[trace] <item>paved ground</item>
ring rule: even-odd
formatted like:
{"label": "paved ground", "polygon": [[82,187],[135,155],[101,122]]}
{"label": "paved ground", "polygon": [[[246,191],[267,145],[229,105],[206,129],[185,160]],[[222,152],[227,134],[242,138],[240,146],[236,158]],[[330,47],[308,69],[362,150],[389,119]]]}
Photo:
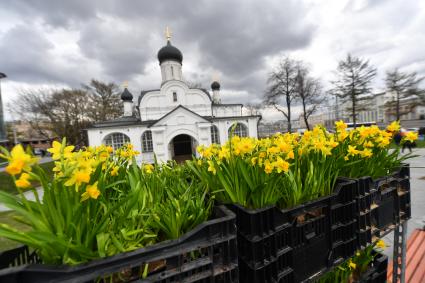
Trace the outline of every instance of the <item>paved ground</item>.
{"label": "paved ground", "polygon": [[[407,231],[408,238],[415,229],[420,228],[424,228],[425,224],[425,149],[414,149],[414,153],[419,156],[409,161],[411,167],[410,171],[411,177],[411,204],[412,202],[411,212],[412,216],[408,223],[408,233]],[[393,248],[393,232],[384,238],[385,242],[391,246],[384,251],[388,256],[392,258]]]}

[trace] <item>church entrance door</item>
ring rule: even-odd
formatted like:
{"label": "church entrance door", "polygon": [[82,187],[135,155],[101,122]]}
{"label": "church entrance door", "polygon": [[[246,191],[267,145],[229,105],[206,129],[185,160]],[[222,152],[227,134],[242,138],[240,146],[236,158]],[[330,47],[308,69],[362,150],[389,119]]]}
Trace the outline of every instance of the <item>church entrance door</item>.
{"label": "church entrance door", "polygon": [[173,159],[180,163],[184,162],[186,160],[190,160],[195,153],[196,144],[196,140],[190,136],[185,134],[180,134],[173,138],[171,142],[172,149]]}

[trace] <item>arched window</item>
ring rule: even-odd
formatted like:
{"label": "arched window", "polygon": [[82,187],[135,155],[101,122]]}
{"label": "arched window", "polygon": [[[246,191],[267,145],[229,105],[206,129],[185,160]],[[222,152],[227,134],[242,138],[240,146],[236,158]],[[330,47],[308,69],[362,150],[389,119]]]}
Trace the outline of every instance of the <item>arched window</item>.
{"label": "arched window", "polygon": [[241,123],[237,123],[236,126],[232,125],[229,129],[229,131],[228,129],[229,137],[233,136],[246,137],[248,136],[248,130],[246,126],[245,125]]}
{"label": "arched window", "polygon": [[153,148],[152,133],[151,131],[145,131],[142,135],[142,152],[153,152]]}
{"label": "arched window", "polygon": [[217,126],[213,125],[211,127],[211,142],[215,144],[220,144],[219,133]]}
{"label": "arched window", "polygon": [[103,142],[105,145],[112,146],[114,150],[115,150],[130,142],[130,138],[126,135],[121,133],[111,133],[104,138]]}

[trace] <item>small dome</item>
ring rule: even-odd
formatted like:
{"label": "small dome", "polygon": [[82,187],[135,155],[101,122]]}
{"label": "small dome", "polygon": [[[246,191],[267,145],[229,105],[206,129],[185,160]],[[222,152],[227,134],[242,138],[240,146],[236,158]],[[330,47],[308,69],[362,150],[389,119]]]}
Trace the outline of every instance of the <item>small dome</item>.
{"label": "small dome", "polygon": [[170,60],[171,60],[179,62],[181,65],[183,58],[183,56],[179,49],[171,45],[170,41],[168,41],[166,46],[162,47],[159,51],[157,55],[160,65],[163,61]]}
{"label": "small dome", "polygon": [[211,85],[211,89],[214,90],[220,90],[220,83],[216,81],[214,81]]}
{"label": "small dome", "polygon": [[124,101],[132,101],[133,99],[133,95],[129,92],[127,88],[126,87],[121,95],[121,99]]}

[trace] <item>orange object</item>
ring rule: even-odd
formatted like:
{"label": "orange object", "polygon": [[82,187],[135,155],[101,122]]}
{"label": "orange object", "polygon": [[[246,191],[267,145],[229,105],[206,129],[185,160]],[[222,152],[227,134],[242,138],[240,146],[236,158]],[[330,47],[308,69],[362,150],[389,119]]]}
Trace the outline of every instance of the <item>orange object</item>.
{"label": "orange object", "polygon": [[[420,282],[425,282],[425,230],[416,229],[411,235],[407,241],[406,262],[405,282],[417,283]],[[388,267],[387,278],[388,282],[392,282],[393,262],[391,261]]]}

